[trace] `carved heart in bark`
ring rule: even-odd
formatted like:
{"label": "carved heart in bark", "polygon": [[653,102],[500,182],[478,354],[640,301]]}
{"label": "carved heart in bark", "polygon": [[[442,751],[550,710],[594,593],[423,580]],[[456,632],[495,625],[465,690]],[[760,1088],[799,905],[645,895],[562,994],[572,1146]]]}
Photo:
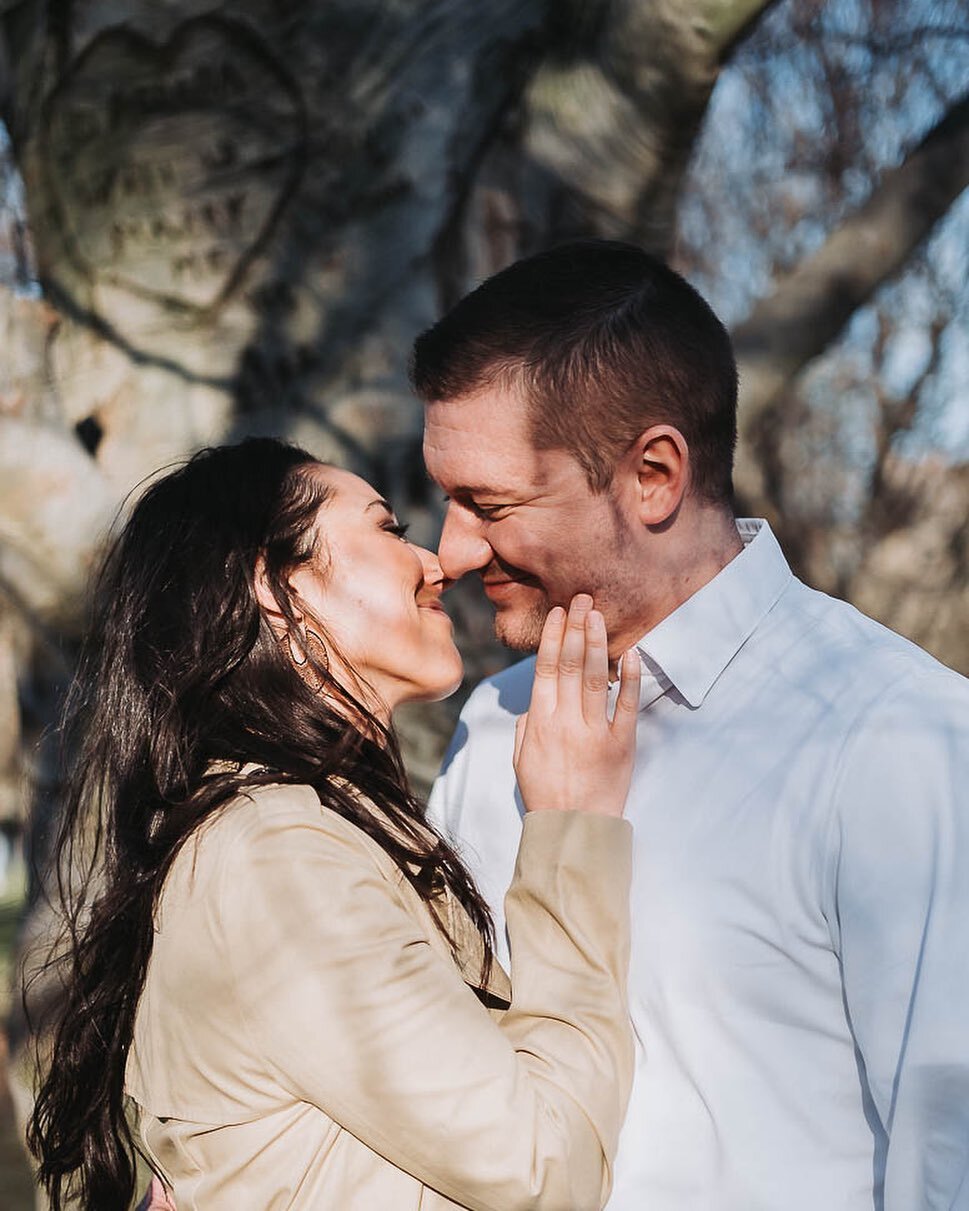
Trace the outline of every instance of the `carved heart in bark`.
{"label": "carved heart in bark", "polygon": [[46,100],[43,123],[44,161],[52,197],[72,263],[92,283],[109,282],[176,309],[212,309],[231,293],[254,255],[264,245],[300,175],[306,148],[306,115],[299,89],[248,27],[207,16],[183,23],[163,46],[121,26],[101,33],[85,49]]}

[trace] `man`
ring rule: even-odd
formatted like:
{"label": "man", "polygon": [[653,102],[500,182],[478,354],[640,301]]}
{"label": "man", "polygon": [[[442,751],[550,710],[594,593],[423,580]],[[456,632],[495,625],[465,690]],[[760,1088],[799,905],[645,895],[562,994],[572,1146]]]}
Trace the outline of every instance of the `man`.
{"label": "man", "polygon": [[[733,520],[730,473],[735,440],[736,372],[727,334],[703,300],[671,270],[630,245],[590,242],[563,246],[509,267],[468,296],[416,343],[412,379],[426,406],[425,459],[449,499],[439,555],[447,577],[480,573],[502,642],[525,653],[535,647],[546,610],[586,590],[607,619],[612,656],[635,643],[643,664],[637,767],[626,813],[636,834],[630,1008],[638,1043],[637,1076],[616,1167],[610,1211],[909,1211],[969,1207],[969,683],[893,633],[794,579],[766,523]],[[464,711],[432,800],[432,811],[461,842],[502,931],[502,897],[511,877],[520,823],[511,759],[516,716],[527,708],[533,662],[528,659],[479,686]]]}

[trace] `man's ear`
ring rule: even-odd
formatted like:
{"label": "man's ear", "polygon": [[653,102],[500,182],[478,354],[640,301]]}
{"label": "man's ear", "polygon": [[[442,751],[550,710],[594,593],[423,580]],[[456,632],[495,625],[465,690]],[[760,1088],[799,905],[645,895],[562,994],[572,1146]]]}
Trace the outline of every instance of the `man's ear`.
{"label": "man's ear", "polygon": [[282,612],[268,579],[264,557],[260,555],[256,560],[254,579],[254,592],[258,603],[277,638],[283,638],[289,630],[286,617]]}
{"label": "man's ear", "polygon": [[662,526],[675,515],[687,491],[690,476],[689,447],[681,432],[672,425],[661,424],[650,427],[642,433],[630,452],[638,484],[638,512],[641,523],[647,526]]}

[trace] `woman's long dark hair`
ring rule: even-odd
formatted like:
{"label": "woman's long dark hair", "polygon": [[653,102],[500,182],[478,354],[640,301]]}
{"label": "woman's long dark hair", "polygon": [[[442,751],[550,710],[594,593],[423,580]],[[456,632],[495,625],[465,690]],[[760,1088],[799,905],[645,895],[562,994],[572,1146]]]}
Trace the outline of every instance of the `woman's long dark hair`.
{"label": "woman's long dark hair", "polygon": [[127,1211],[135,1192],[135,1147],[125,1113],[124,1071],[152,945],[154,915],[164,880],[179,849],[200,826],[245,787],[281,782],[310,784],[324,804],[364,829],[391,856],[424,900],[433,904],[446,888],[464,905],[484,939],[486,965],[491,957],[491,922],[486,908],[456,853],[425,824],[423,808],[409,790],[394,735],[347,689],[335,682],[307,648],[321,692],[299,676],[256,602],[254,580],[259,559],[281,611],[297,631],[286,578],[293,569],[320,553],[313,522],[330,493],[311,454],[270,439],[251,439],[236,446],[206,450],[147,489],[109,552],[96,584],[92,626],[65,711],[65,750],[71,762],[67,799],[54,855],[68,932],[64,998],[52,1031],[52,1050],[27,1133],[54,1211],[73,1198],[90,1211]]}

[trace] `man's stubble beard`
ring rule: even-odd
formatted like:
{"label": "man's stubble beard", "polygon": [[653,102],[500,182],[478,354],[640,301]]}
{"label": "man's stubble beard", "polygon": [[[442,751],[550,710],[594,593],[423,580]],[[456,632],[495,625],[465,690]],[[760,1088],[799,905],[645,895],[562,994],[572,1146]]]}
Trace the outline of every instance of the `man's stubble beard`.
{"label": "man's stubble beard", "polygon": [[[623,598],[625,594],[616,575],[603,574],[603,569],[612,569],[617,573],[623,566],[624,558],[629,548],[627,529],[628,524],[611,493],[609,499],[613,533],[604,536],[601,551],[596,561],[599,565],[595,573],[576,574],[576,586],[571,593],[587,592],[592,595],[597,608],[603,608],[603,590],[606,597]],[[523,611],[497,611],[494,622],[495,636],[501,644],[513,651],[532,654],[538,649],[545,620],[554,602],[543,592],[542,599]],[[560,603],[567,609],[570,601],[566,600]]]}
{"label": "man's stubble beard", "polygon": [[546,597],[542,601],[531,606],[522,613],[515,611],[497,611],[494,624],[496,637],[501,644],[513,651],[524,653],[532,653],[538,649],[544,623],[551,606]]}

